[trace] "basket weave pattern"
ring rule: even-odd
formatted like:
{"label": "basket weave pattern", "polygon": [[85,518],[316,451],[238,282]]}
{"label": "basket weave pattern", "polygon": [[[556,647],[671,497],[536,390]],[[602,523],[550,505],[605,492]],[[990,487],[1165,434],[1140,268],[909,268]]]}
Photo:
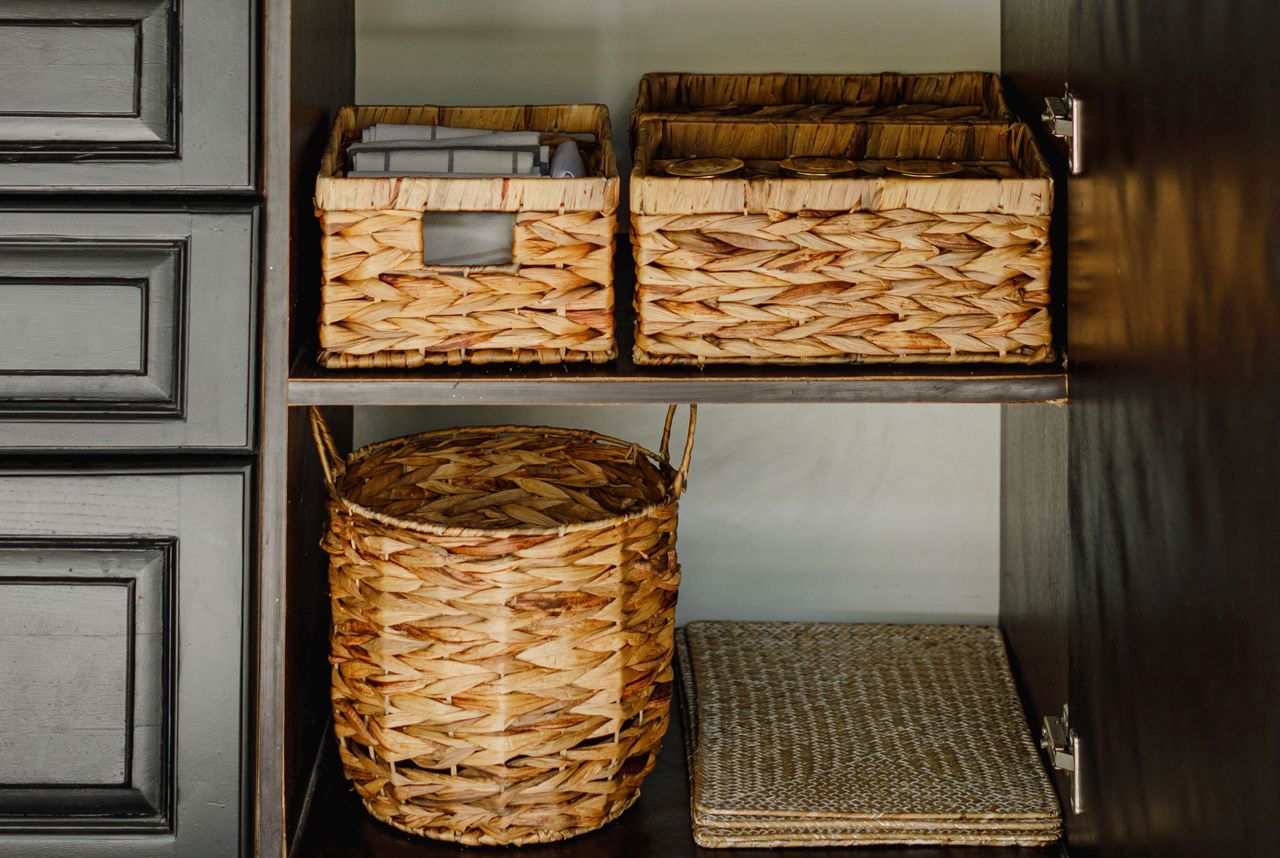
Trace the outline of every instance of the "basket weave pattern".
{"label": "basket weave pattern", "polygon": [[643,75],[632,119],[633,132],[638,118],[645,115],[672,118],[724,115],[758,120],[799,119],[892,121],[909,118],[913,121],[1012,120],[997,74],[974,72],[923,74],[903,74],[888,72],[871,74],[733,74],[651,73]]}
{"label": "basket weave pattern", "polygon": [[408,833],[472,845],[516,845],[560,840],[598,827],[629,808],[655,761],[667,726],[673,679],[674,616],[680,575],[675,556],[677,499],[683,488],[692,440],[678,469],[666,465],[666,432],[661,456],[595,433],[541,428],[501,427],[429,433],[367,447],[341,462],[317,411],[311,414],[331,487],[330,527],[322,543],[330,558],[332,696],[336,734],[345,771],[372,815]]}
{"label": "basket weave pattern", "polygon": [[[439,364],[605,362],[616,357],[613,315],[612,263],[619,185],[607,109],[600,105],[444,107],[426,105],[342,107],[335,121],[316,182],[315,206],[322,230],[322,299],[319,361],[328,368],[405,368]],[[593,135],[595,141],[582,143],[589,176],[581,178],[519,177],[348,177],[345,172],[345,146],[359,138],[362,129],[381,122],[400,124],[440,124],[496,130]],[[423,212],[510,212],[516,219],[510,265],[454,267],[424,265]]]}
{"label": "basket weave pattern", "polygon": [[637,215],[631,218],[637,268],[637,363],[659,364],[709,361],[754,363],[958,360],[1035,362],[1047,359],[1049,345],[1048,216],[977,213],[939,214],[908,209],[881,212],[769,214]]}
{"label": "basket weave pattern", "polygon": [[[637,271],[635,360],[637,364],[745,363],[749,364],[1043,362],[1051,360],[1049,223],[1054,199],[1050,175],[1027,127],[997,122],[947,123],[772,122],[641,117],[631,185],[631,235]],[[690,179],[665,176],[660,163],[693,155],[739,157],[750,163],[777,161],[795,153],[812,153],[861,161],[872,173],[850,177],[806,178],[753,175]],[[873,172],[890,162],[903,159],[956,160],[988,173],[950,178],[920,178]]]}
{"label": "basket weave pattern", "polygon": [[703,847],[808,847],[889,844],[1043,845],[1057,840],[1062,826],[1057,801],[1026,726],[999,630],[975,627],[888,626],[805,623],[696,622],[677,633],[695,841]]}
{"label": "basket weave pattern", "polygon": [[606,361],[615,357],[612,276],[616,214],[520,212],[516,217],[513,272],[488,268],[444,272],[423,269],[421,211],[322,211],[323,281],[320,341],[323,362],[331,368],[350,366],[408,367],[448,363]]}

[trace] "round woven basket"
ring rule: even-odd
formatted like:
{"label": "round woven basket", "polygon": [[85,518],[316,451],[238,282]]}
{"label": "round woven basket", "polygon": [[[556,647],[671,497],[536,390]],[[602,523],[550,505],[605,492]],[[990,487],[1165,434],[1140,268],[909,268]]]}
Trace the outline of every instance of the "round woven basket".
{"label": "round woven basket", "polygon": [[696,406],[692,406],[685,450],[677,467],[668,458],[674,406],[667,413],[660,453],[589,431],[538,427],[502,426],[435,431],[370,445],[342,458],[318,409],[310,417],[330,494],[329,527],[321,545],[330,556],[332,696],[335,732],[346,774],[373,816],[408,833],[471,845],[519,845],[560,840],[598,828],[630,807],[654,764],[668,723],[679,568],[675,557],[677,502],[685,487],[696,425]]}

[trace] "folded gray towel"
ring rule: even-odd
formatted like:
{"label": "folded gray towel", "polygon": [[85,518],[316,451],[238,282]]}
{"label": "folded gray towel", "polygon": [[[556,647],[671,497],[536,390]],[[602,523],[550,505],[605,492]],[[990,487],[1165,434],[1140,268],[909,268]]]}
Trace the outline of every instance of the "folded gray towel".
{"label": "folded gray towel", "polygon": [[540,145],[540,136],[538,132],[481,132],[470,135],[437,139],[407,140],[390,140],[374,142],[355,142],[348,145],[347,152],[374,151],[391,151],[454,148],[475,148],[479,149],[500,148],[522,148],[531,149]]}
{"label": "folded gray towel", "polygon": [[597,142],[597,135],[592,132],[567,132],[550,129],[543,132],[507,131],[495,131],[491,129],[435,125],[376,123],[362,130],[362,142],[382,142],[407,140],[430,141],[481,135],[492,135],[499,136],[532,133],[555,133],[560,136],[572,138],[582,142]]}
{"label": "folded gray towel", "polygon": [[377,123],[362,130],[362,140],[366,142],[382,142],[390,140],[437,140],[455,137],[465,137],[480,134],[500,133],[485,129],[430,125]]}
{"label": "folded gray towel", "polygon": [[502,132],[449,138],[441,140],[414,140],[352,143],[347,148],[351,169],[358,172],[375,171],[398,173],[469,173],[499,175],[515,175],[548,172],[550,147],[539,145],[539,134],[535,132]]}
{"label": "folded gray towel", "polygon": [[456,148],[434,149],[392,149],[366,150],[351,153],[353,169],[357,171],[373,170],[396,173],[417,172],[464,173],[494,175],[542,174],[548,168],[544,148],[535,146],[531,149],[510,149],[506,148],[484,149]]}

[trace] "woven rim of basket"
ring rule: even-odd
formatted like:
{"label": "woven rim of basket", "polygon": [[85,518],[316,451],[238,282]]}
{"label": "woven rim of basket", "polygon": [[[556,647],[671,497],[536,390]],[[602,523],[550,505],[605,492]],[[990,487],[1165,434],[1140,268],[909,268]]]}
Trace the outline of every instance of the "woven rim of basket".
{"label": "woven rim of basket", "polygon": [[[639,444],[588,430],[526,425],[500,425],[471,427],[433,430],[373,443],[352,451],[346,458],[334,462],[333,484],[330,488],[332,498],[350,511],[387,525],[438,536],[465,537],[553,536],[584,530],[614,526],[651,515],[656,511],[676,503],[670,478],[675,472],[670,463],[657,454]],[[650,459],[664,476],[664,500],[619,515],[555,526],[531,525],[493,529],[450,525],[441,525],[393,516],[370,509],[345,497],[337,487],[338,480],[345,475],[349,467],[376,450],[393,445],[402,445],[415,440],[462,433],[469,434],[495,434],[506,432],[550,434],[608,441],[634,450]]]}

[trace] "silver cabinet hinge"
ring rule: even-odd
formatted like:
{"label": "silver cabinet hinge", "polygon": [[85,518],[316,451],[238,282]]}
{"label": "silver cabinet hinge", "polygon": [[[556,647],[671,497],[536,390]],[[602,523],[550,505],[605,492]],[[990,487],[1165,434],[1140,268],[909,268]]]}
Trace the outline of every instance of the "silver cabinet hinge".
{"label": "silver cabinet hinge", "polygon": [[1070,725],[1068,705],[1064,705],[1061,716],[1047,716],[1043,718],[1040,745],[1047,753],[1051,765],[1056,770],[1066,773],[1070,783],[1070,801],[1072,813],[1079,814],[1083,809],[1082,781],[1080,771],[1080,739]]}
{"label": "silver cabinet hinge", "polygon": [[1080,175],[1083,169],[1083,122],[1081,101],[1067,89],[1062,97],[1049,97],[1045,99],[1045,112],[1041,115],[1051,134],[1065,141],[1068,147],[1069,168],[1071,175]]}

